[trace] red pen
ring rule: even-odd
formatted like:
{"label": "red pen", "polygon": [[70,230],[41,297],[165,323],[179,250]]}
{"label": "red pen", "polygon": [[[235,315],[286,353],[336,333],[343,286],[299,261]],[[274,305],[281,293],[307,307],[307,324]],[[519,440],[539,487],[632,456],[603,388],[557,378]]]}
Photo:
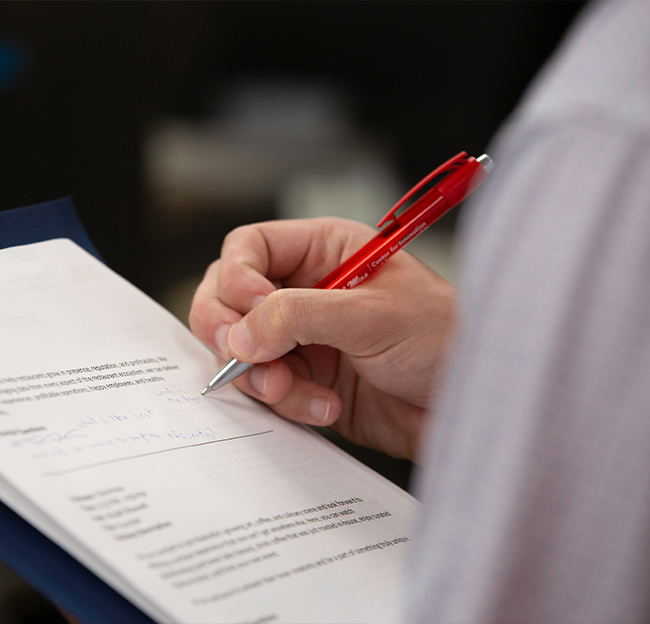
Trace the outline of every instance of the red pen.
{"label": "red pen", "polygon": [[[326,277],[313,287],[319,289],[348,289],[358,286],[383,266],[386,260],[466,197],[485,180],[494,167],[493,161],[486,153],[476,159],[461,152],[433,171],[401,198],[378,224],[379,228],[385,226],[376,236]],[[204,395],[229,383],[251,368],[255,364],[242,362],[232,359],[223,366],[202,392]],[[397,211],[421,191],[420,196],[397,217]],[[442,179],[433,186],[434,179],[444,175]]]}

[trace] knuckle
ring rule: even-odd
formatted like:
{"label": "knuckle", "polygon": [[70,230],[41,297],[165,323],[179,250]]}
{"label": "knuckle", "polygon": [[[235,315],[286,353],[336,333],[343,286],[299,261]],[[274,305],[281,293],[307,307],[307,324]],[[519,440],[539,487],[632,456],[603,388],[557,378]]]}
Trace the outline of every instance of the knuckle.
{"label": "knuckle", "polygon": [[209,264],[204,273],[203,277],[194,294],[194,298],[203,296],[207,296],[208,293],[213,292],[218,283],[218,278],[220,270],[220,266],[221,262],[218,258]]}
{"label": "knuckle", "polygon": [[254,225],[242,225],[230,230],[224,238],[222,245],[222,256],[228,254],[233,249],[238,249],[243,244],[245,244],[254,233]]}
{"label": "knuckle", "polygon": [[219,275],[219,293],[227,293],[236,292],[238,288],[241,284],[241,280],[235,267],[224,263],[221,267]]}
{"label": "knuckle", "polygon": [[229,244],[241,237],[241,236],[249,226],[243,225],[245,226],[239,226],[229,231],[224,238],[223,242],[222,247],[226,247]]}
{"label": "knuckle", "polygon": [[268,324],[271,330],[283,335],[291,334],[294,327],[298,307],[296,302],[296,298],[290,295],[288,291],[278,290],[270,294],[265,301],[269,304]]}
{"label": "knuckle", "polygon": [[220,261],[220,259],[215,259],[217,260],[212,261],[208,266],[205,273],[205,277],[211,276],[214,274],[218,273]]}
{"label": "knuckle", "polygon": [[195,332],[195,331],[199,326],[201,322],[201,316],[196,303],[194,303],[189,311],[188,320],[191,330]]}
{"label": "knuckle", "polygon": [[205,341],[209,332],[208,327],[209,323],[206,318],[206,314],[204,308],[200,305],[194,304],[191,308],[188,317],[188,321],[190,329],[199,339]]}
{"label": "knuckle", "polygon": [[194,308],[192,308],[189,313],[188,318],[188,322],[190,329],[194,334],[198,336],[201,328],[198,315]]}

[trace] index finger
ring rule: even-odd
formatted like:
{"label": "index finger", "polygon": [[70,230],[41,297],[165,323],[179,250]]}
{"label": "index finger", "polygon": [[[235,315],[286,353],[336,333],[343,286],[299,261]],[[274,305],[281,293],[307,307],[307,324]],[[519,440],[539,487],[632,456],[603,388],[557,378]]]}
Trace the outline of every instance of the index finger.
{"label": "index finger", "polygon": [[276,289],[274,282],[279,282],[286,287],[312,287],[372,237],[376,232],[366,225],[341,219],[325,218],[321,219],[275,221],[240,227],[230,233],[224,241],[220,264],[218,297],[226,305],[242,314],[246,314],[265,297]]}
{"label": "index finger", "polygon": [[220,262],[218,259],[209,266],[202,281],[195,292],[189,316],[189,324],[192,331],[203,343],[216,350],[225,357],[225,350],[223,345],[219,345],[215,332],[221,327],[228,327],[241,319],[242,314],[224,305],[219,299],[217,295],[219,288],[219,272]]}

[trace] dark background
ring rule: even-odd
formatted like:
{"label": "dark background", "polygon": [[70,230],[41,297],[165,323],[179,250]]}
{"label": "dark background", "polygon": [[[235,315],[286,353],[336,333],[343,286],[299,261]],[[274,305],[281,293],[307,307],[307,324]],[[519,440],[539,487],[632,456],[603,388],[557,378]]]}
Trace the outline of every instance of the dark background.
{"label": "dark background", "polygon": [[15,72],[0,85],[0,211],[71,194],[89,234],[110,267],[156,298],[169,280],[200,270],[218,254],[222,233],[215,225],[188,242],[160,240],[147,229],[145,216],[147,200],[142,171],[142,137],[150,121],[168,113],[198,119],[208,112],[215,89],[240,76],[300,77],[330,80],[351,94],[357,123],[362,130],[379,131],[389,138],[403,179],[413,183],[440,162],[462,149],[478,155],[515,104],[525,86],[558,41],[582,2],[460,2],[26,2],[0,2],[0,42],[14,50]]}

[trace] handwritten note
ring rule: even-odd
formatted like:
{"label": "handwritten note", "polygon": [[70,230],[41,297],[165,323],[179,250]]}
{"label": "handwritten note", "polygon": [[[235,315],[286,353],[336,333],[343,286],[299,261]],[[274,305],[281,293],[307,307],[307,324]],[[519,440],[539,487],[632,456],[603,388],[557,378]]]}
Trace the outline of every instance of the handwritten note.
{"label": "handwritten note", "polygon": [[0,475],[0,498],[154,618],[163,622],[209,621],[214,622],[395,622],[398,618],[401,568],[409,541],[410,519],[417,505],[413,499],[309,430],[284,421],[230,387],[203,398],[199,393],[216,368],[212,354],[166,311],[68,240],[59,240],[0,251]]}

